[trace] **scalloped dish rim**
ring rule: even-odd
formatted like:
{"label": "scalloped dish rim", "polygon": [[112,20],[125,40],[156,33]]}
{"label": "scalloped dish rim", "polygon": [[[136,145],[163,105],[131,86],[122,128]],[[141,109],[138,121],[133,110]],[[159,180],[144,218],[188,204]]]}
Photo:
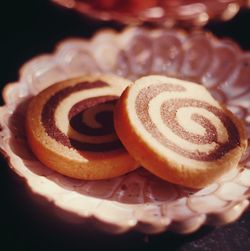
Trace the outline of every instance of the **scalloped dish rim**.
{"label": "scalloped dish rim", "polygon": [[[145,219],[134,218],[118,221],[120,220],[109,219],[108,215],[99,214],[95,211],[91,212],[85,211],[80,215],[70,207],[66,207],[64,203],[60,204],[51,194],[44,192],[40,186],[35,186],[24,173],[21,173],[16,166],[18,162],[18,160],[13,159],[14,153],[10,151],[6,145],[1,144],[0,151],[7,160],[9,166],[18,176],[22,177],[28,188],[34,193],[40,195],[54,205],[54,209],[58,208],[70,214],[72,213],[79,218],[75,221],[78,223],[82,220],[91,218],[99,223],[101,229],[107,230],[112,233],[124,233],[131,230],[135,230],[149,234],[162,232],[168,230],[178,233],[191,233],[197,230],[204,224],[213,225],[219,225],[229,223],[234,221],[240,217],[242,213],[246,210],[249,204],[250,186],[248,188],[248,194],[238,200],[232,201],[229,203],[227,208],[225,207],[223,211],[219,210],[201,214],[197,214],[184,220],[176,221],[168,217],[163,218],[162,216],[160,222],[149,222]],[[8,94],[14,90],[18,89],[22,81],[21,80],[28,65],[33,63],[40,58],[48,56],[52,59],[56,57],[61,48],[68,44],[76,42],[92,44],[95,39],[105,34],[109,34],[113,37],[124,36],[130,32],[132,33],[144,29],[133,28],[129,28],[121,32],[117,32],[113,30],[109,29],[102,30],[95,33],[93,37],[89,39],[80,38],[72,38],[66,39],[58,43],[55,49],[51,53],[43,54],[34,57],[22,65],[19,71],[19,80],[15,82],[7,84],[3,89],[2,93],[4,101],[4,105],[0,107],[0,117],[5,110],[7,111],[10,104],[8,98]],[[213,41],[224,41],[219,39],[210,33],[206,32],[200,32],[204,36],[208,36],[209,39]],[[174,31],[179,34],[186,37],[192,36],[190,34],[184,31],[175,29]],[[46,179],[46,182],[53,183],[54,189],[59,189],[54,186],[62,187],[43,176],[39,176],[38,179]],[[114,201],[108,201],[108,204],[111,203],[118,207],[124,204],[123,203]],[[96,200],[104,200],[99,198],[90,197],[86,195],[82,195],[85,199]],[[238,48],[238,45],[234,42],[231,43]],[[132,207],[138,207],[137,203],[136,205],[132,205]],[[2,137],[0,137],[0,142],[2,143]],[[145,206],[144,203],[143,205],[139,205],[139,207]],[[70,191],[70,193],[74,193],[76,191]],[[104,208],[109,205],[104,204]]]}

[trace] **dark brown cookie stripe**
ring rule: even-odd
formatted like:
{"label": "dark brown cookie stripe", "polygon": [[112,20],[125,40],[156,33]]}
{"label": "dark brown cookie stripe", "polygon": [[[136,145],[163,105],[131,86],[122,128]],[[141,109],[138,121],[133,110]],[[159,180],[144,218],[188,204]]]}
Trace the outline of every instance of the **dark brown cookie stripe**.
{"label": "dark brown cookie stripe", "polygon": [[[198,150],[194,151],[189,151],[168,139],[168,135],[164,135],[157,127],[157,121],[153,121],[149,113],[149,102],[163,92],[169,93],[174,92],[184,92],[188,91],[181,85],[163,84],[153,84],[155,85],[148,86],[141,89],[136,97],[135,106],[137,116],[147,131],[149,133],[163,146],[177,153],[182,156],[195,160],[204,161],[213,161],[219,159],[231,150],[240,145],[240,136],[237,128],[233,121],[220,109],[213,105],[201,100],[195,99],[195,93],[193,94],[194,98],[169,98],[165,101],[161,103],[160,110],[155,112],[160,113],[161,121],[175,134],[177,139],[180,138],[197,145],[210,144],[215,143],[215,148],[207,152],[202,152]],[[204,135],[201,135],[190,132],[179,124],[176,118],[177,111],[183,107],[194,108],[201,108],[206,110],[211,113],[219,119],[227,132],[228,138],[226,142],[219,142],[218,137],[218,133],[216,128],[211,121],[200,113],[193,113],[191,119],[197,123],[205,129]]]}
{"label": "dark brown cookie stripe", "polygon": [[41,120],[47,134],[58,142],[70,148],[74,148],[78,150],[96,152],[112,151],[121,148],[122,146],[116,135],[114,135],[113,140],[100,143],[96,143],[96,139],[102,136],[115,134],[113,124],[113,108],[118,96],[108,95],[95,97],[85,99],[73,105],[68,115],[70,130],[73,130],[80,134],[93,138],[87,141],[77,140],[68,136],[57,127],[55,119],[55,112],[60,103],[70,95],[80,91],[92,89],[99,88],[108,87],[109,85],[102,81],[97,81],[95,82],[85,82],[79,83],[73,86],[67,87],[59,91],[49,98],[43,108],[41,116]]}

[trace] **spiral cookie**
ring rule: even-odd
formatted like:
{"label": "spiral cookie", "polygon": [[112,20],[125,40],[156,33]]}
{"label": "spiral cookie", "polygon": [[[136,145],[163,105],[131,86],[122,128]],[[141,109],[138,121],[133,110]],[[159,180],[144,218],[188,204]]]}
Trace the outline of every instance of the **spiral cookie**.
{"label": "spiral cookie", "polygon": [[115,133],[113,125],[113,110],[115,102],[129,83],[130,82],[118,77],[106,75],[108,76],[89,76],[77,78],[55,84],[49,87],[36,96],[31,102],[28,108],[26,123],[27,135],[28,141],[32,150],[39,160],[47,166],[67,176],[82,179],[103,179],[121,175],[137,167],[136,163],[123,147]]}
{"label": "spiral cookie", "polygon": [[213,181],[228,170],[236,166],[246,148],[247,144],[246,134],[242,122],[237,119],[233,114],[218,103],[203,86],[189,82],[161,76],[148,76],[138,80],[132,85],[126,89],[117,103],[115,109],[114,115],[116,132],[123,143],[132,156],[143,166],[156,175],[168,181],[189,187],[196,188],[200,188],[205,186]]}

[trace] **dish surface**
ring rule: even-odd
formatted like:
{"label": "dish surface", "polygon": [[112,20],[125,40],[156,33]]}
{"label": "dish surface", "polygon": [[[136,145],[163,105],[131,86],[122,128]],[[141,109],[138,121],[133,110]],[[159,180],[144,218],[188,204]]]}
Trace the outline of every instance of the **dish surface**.
{"label": "dish surface", "polygon": [[30,151],[26,141],[24,123],[26,108],[30,98],[48,86],[58,81],[85,74],[98,73],[113,73],[133,80],[141,76],[151,74],[163,74],[199,82],[206,86],[214,96],[245,122],[249,139],[250,135],[250,53],[241,51],[236,44],[228,40],[220,40],[207,33],[199,32],[188,34],[178,30],[146,30],[139,28],[130,28],[119,34],[109,30],[105,30],[98,33],[90,40],[78,39],[72,39],[61,42],[53,54],[41,55],[27,62],[20,70],[20,79],[15,83],[8,84],[3,91],[4,100],[6,104],[0,108],[0,144],[1,150],[8,160],[10,166],[17,174],[25,179],[31,191],[52,202],[54,208],[72,213],[78,218],[66,218],[79,223],[87,219],[92,221],[102,228],[113,233],[124,232],[134,229],[147,233],[155,233],[165,231],[166,229],[180,233],[189,233],[194,231],[204,224],[216,225],[228,223],[237,219],[244,211],[248,207],[250,191],[250,148],[249,146],[238,168],[231,171],[214,183],[200,190],[191,190],[168,183],[159,179],[142,168],[120,177],[102,181],[82,181],[68,178],[49,169],[40,163]]}
{"label": "dish surface", "polygon": [[52,0],[52,2],[69,9],[73,9],[82,14],[87,15],[96,19],[105,21],[112,20],[127,24],[134,24],[146,22],[155,23],[169,27],[179,24],[190,27],[190,25],[195,26],[203,26],[210,20],[228,20],[232,18],[237,14],[241,7],[249,7],[250,5],[249,1],[245,0],[212,0],[214,1],[206,0],[173,0],[169,1],[161,0],[149,0],[145,1],[137,0],[129,0],[125,2],[122,0],[94,0],[96,1],[88,0]]}

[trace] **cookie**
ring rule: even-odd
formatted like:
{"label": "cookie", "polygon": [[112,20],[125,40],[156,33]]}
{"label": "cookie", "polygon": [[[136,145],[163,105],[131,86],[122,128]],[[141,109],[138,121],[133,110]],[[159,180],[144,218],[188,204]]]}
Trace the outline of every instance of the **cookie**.
{"label": "cookie", "polygon": [[117,103],[114,112],[115,129],[122,142],[132,156],[144,167],[156,175],[170,182],[193,188],[200,188],[209,184],[230,169],[236,166],[247,146],[247,138],[243,123],[238,119],[228,110],[217,102],[203,86],[198,84],[172,78],[160,76],[148,76],[135,81],[135,83],[126,89]]}
{"label": "cookie", "polygon": [[122,145],[114,130],[113,121],[113,111],[114,105],[122,92],[130,82],[121,78],[109,75],[102,76],[86,76],[73,79],[54,84],[41,92],[30,103],[27,111],[26,122],[27,139],[32,150],[38,159],[46,166],[60,173],[70,177],[89,180],[94,180],[110,178],[124,174],[136,168],[137,164]]}

